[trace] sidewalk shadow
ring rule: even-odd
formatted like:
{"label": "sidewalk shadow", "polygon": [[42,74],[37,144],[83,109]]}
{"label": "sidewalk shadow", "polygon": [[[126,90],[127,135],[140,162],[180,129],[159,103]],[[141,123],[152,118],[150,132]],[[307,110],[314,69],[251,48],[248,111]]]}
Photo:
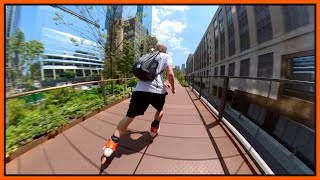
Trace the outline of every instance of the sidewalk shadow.
{"label": "sidewalk shadow", "polygon": [[[121,158],[122,155],[128,155],[140,152],[142,150],[145,148],[151,143],[150,139],[150,135],[148,131],[137,131],[127,130],[125,134],[121,137],[118,148],[116,150],[107,160],[104,164],[101,164],[99,174],[101,175],[104,171],[104,170],[108,168],[114,158]],[[104,156],[101,156],[101,160],[102,158]]]}

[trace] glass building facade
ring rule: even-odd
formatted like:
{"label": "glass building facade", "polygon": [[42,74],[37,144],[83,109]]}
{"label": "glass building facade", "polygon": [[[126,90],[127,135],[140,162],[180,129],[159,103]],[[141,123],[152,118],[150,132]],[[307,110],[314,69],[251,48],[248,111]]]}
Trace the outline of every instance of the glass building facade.
{"label": "glass building facade", "polygon": [[[42,80],[49,78],[57,79],[57,78],[62,76],[66,70],[74,71],[77,77],[84,77],[89,76],[92,74],[97,74],[103,67],[103,50],[92,40],[94,39],[93,34],[84,32],[89,32],[91,27],[95,26],[94,23],[88,22],[85,18],[81,18],[81,15],[76,13],[74,6],[65,6],[61,7],[57,6],[21,6],[21,24],[20,28],[25,34],[26,41],[32,40],[36,40],[44,44],[44,58],[41,59],[41,72]],[[57,15],[62,17],[62,18],[68,25],[59,24],[55,19]],[[105,22],[105,18],[101,17],[101,22]],[[104,23],[94,22],[100,25]],[[79,30],[78,27],[84,28]],[[100,13],[96,13],[97,16]]]}
{"label": "glass building facade", "polygon": [[[137,16],[140,16],[141,18],[139,20],[141,24],[145,27],[149,35],[152,31],[152,6],[134,5],[126,5],[124,6],[120,6],[117,8],[116,16],[119,18],[123,18],[124,20],[125,21]],[[108,21],[106,19],[105,25],[105,29],[108,29],[109,27]],[[113,12],[109,12],[113,10],[114,9],[110,8],[108,10],[107,16],[111,14],[113,14]]]}
{"label": "glass building facade", "polygon": [[20,6],[15,6],[10,5],[6,6],[6,37],[11,36],[17,31],[19,24],[20,20],[21,8]]}

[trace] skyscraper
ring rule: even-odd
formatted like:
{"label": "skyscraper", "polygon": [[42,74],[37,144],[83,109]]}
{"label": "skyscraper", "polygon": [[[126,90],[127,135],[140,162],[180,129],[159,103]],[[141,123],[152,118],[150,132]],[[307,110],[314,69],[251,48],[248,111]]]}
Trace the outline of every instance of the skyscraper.
{"label": "skyscraper", "polygon": [[[72,10],[72,6],[21,6],[22,9],[21,14],[21,29],[25,34],[26,40],[37,40],[44,44],[44,52],[45,58],[40,59],[41,65],[41,75],[43,80],[49,78],[57,79],[57,78],[62,76],[66,70],[74,71],[77,77],[84,77],[89,76],[92,74],[97,74],[103,67],[103,50],[99,48],[97,43],[93,41],[93,35],[89,33],[85,34],[83,32],[87,30],[88,31],[93,27],[98,28],[103,27],[101,23],[93,22],[89,20]],[[58,16],[63,17],[63,20],[69,24],[66,26],[62,24],[58,25],[58,21],[54,20]],[[72,28],[72,24],[75,24],[83,29]]]}
{"label": "skyscraper", "polygon": [[[16,6],[9,5],[5,6],[6,14],[6,18],[5,16],[6,21],[5,28],[5,37],[7,37],[14,36],[14,35],[18,29],[19,24],[20,20],[20,16],[21,10],[20,6]],[[11,85],[12,81],[12,76],[11,72],[12,64],[6,62],[6,86],[8,87]],[[10,88],[6,88],[7,90]]]}
{"label": "skyscraper", "polygon": [[5,9],[6,9],[6,34],[7,38],[9,36],[15,35],[13,34],[17,31],[19,24],[20,18],[21,8],[22,7],[18,6],[7,5]]}
{"label": "skyscraper", "polygon": [[186,69],[185,64],[182,64],[182,65],[181,69],[184,74],[185,74],[186,70],[185,72]]}
{"label": "skyscraper", "polygon": [[[110,14],[115,14],[116,18],[123,18],[124,21],[128,20],[134,17],[138,17],[139,20],[142,25],[147,29],[147,33],[150,34],[151,34],[152,26],[152,6],[138,5],[118,5],[117,8],[108,8],[107,17],[105,24],[105,29],[108,29],[110,26],[108,20],[108,16],[112,15]],[[113,11],[115,10],[116,12],[114,13]]]}

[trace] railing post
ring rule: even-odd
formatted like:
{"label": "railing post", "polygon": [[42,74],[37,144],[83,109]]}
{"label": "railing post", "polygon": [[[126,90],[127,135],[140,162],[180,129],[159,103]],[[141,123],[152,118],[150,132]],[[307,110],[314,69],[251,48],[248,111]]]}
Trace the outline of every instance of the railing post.
{"label": "railing post", "polygon": [[200,79],[200,85],[199,98],[200,99],[202,95],[202,88],[203,76],[201,76]]}
{"label": "railing post", "polygon": [[127,79],[125,77],[124,82],[124,91],[126,91],[127,87]]}
{"label": "railing post", "polygon": [[193,78],[193,83],[192,88],[193,86],[192,91],[194,88],[194,75]]}
{"label": "railing post", "polygon": [[220,121],[221,120],[224,114],[225,105],[226,101],[227,91],[228,89],[229,79],[230,78],[226,77],[224,79],[223,89],[221,101],[219,113],[218,117]]}
{"label": "railing post", "polygon": [[106,97],[105,88],[105,84],[103,74],[101,70],[100,73],[100,81],[101,81],[100,85],[102,92],[104,103],[104,105],[107,105]]}

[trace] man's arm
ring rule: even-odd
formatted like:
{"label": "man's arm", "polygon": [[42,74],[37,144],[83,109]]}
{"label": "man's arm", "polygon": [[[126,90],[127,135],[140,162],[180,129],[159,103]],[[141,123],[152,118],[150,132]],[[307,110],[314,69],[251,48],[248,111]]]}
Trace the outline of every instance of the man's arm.
{"label": "man's arm", "polygon": [[172,93],[175,94],[175,90],[174,79],[174,74],[173,69],[171,65],[170,65],[165,68],[165,69],[167,76],[167,78],[170,84]]}

